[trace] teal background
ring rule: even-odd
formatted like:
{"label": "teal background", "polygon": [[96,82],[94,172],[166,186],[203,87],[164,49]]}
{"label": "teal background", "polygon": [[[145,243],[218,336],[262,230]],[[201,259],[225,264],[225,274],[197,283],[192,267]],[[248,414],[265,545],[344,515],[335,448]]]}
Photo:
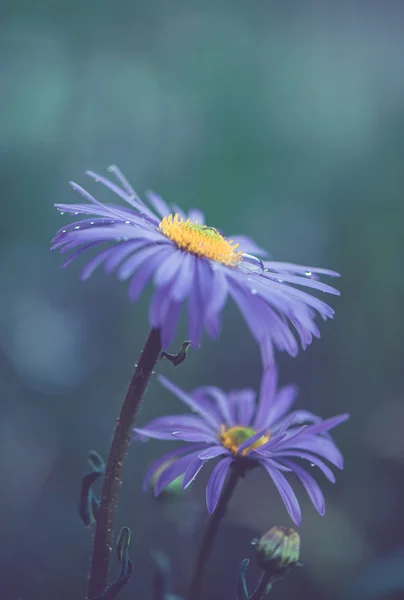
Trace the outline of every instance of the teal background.
{"label": "teal background", "polygon": [[[80,478],[87,468],[86,453],[91,447],[106,455],[116,417],[147,331],[148,292],[135,306],[128,303],[125,285],[99,271],[86,284],[79,281],[80,264],[61,270],[62,257],[48,251],[50,240],[66,220],[53,209],[53,203],[79,201],[67,184],[70,179],[87,186],[101,200],[115,200],[85,177],[86,168],[104,173],[109,164],[117,163],[139,193],[150,188],[183,208],[200,207],[207,215],[209,224],[226,232],[247,234],[270,251],[274,259],[330,268],[341,272],[341,298],[328,298],[337,313],[334,321],[320,324],[322,337],[295,359],[279,355],[281,382],[296,382],[300,388],[298,405],[326,417],[349,410],[352,418],[334,434],[347,460],[334,486],[320,479],[327,501],[326,517],[318,517],[303,491],[298,490],[303,509],[302,560],[305,566],[274,587],[273,599],[403,598],[404,405],[402,352],[404,184],[404,5],[398,1],[203,1],[26,1],[2,3],[0,25],[0,173],[2,198],[0,352],[0,586],[2,600],[40,600],[84,598],[91,533],[81,525],[77,512]],[[146,464],[172,446],[160,441],[132,448],[126,466],[117,524],[132,527],[135,576],[120,598],[151,598],[152,550],[161,549],[171,557],[174,592],[183,594],[206,517],[204,494],[205,473],[184,498],[157,501],[139,491]],[[266,475],[256,470],[240,486],[219,537],[206,584],[206,599],[233,600],[237,567],[243,557],[254,555],[249,541],[275,524],[291,525],[286,512]],[[260,385],[261,367],[258,350],[237,310],[229,303],[225,310],[223,332],[218,343],[206,338],[177,370],[162,362],[157,369],[186,389],[209,383],[227,389]],[[182,411],[182,406],[153,380],[138,422],[143,423],[157,415]],[[252,559],[250,575],[252,586],[259,574]]]}

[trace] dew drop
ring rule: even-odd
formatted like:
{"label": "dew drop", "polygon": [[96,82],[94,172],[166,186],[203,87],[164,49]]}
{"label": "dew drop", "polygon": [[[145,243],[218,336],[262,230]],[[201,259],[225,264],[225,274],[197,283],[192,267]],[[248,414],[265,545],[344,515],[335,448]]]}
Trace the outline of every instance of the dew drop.
{"label": "dew drop", "polygon": [[76,231],[77,230],[80,229],[80,226],[75,226]]}
{"label": "dew drop", "polygon": [[91,224],[89,225],[93,225],[96,223],[93,221],[89,223]]}
{"label": "dew drop", "polygon": [[261,260],[253,255],[246,253],[242,253],[241,261],[238,267],[242,272],[259,274],[260,276],[264,271],[264,266]]}
{"label": "dew drop", "polygon": [[305,271],[305,275],[306,277],[310,277],[312,276],[312,272],[310,271]]}
{"label": "dew drop", "polygon": [[80,213],[78,212],[74,212],[74,215],[78,215]]}
{"label": "dew drop", "polygon": [[310,467],[313,467],[311,468],[315,467],[315,464],[314,463],[310,463]]}
{"label": "dew drop", "polygon": [[126,219],[125,224],[130,224],[130,222],[131,221],[127,220]]}
{"label": "dew drop", "polygon": [[65,214],[64,211],[60,211],[60,215],[64,215]]}
{"label": "dew drop", "polygon": [[63,232],[61,233],[65,233],[68,231],[65,229],[61,231]]}
{"label": "dew drop", "polygon": [[256,295],[257,294],[257,290],[254,288],[253,287],[250,291],[252,295]]}

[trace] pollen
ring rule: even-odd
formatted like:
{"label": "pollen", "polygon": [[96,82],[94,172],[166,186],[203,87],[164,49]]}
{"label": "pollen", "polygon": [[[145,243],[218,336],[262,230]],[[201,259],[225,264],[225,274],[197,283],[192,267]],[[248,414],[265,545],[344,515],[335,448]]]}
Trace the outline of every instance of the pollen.
{"label": "pollen", "polygon": [[215,228],[201,225],[196,221],[194,222],[189,219],[185,220],[176,213],[163,218],[159,224],[159,229],[165,236],[171,240],[181,249],[200,257],[204,257],[230,267],[235,267],[241,262],[242,252],[237,250],[239,244],[234,243],[233,240],[226,240]]}
{"label": "pollen", "polygon": [[[219,439],[221,444],[235,455],[237,455],[239,446],[257,432],[250,427],[236,426],[229,428],[227,428],[222,424]],[[252,450],[258,448],[270,440],[270,434],[268,431],[266,436],[265,434],[251,445],[241,451],[241,455],[245,456]]]}

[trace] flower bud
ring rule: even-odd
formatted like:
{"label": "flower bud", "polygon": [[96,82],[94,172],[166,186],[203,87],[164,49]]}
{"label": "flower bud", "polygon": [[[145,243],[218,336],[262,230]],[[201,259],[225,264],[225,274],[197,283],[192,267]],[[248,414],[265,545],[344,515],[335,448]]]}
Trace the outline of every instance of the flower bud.
{"label": "flower bud", "polygon": [[[184,475],[180,475],[165,487],[163,491],[163,497],[172,496],[180,496],[184,492],[182,488],[182,484]],[[153,487],[160,476],[165,469],[169,466],[175,462],[175,459],[169,459],[160,466],[155,472],[151,481],[151,487]]]}
{"label": "flower bud", "polygon": [[273,577],[278,578],[282,577],[286,572],[294,567],[298,563],[300,550],[300,536],[294,529],[290,529],[282,526],[277,526],[272,528],[256,542],[256,549],[259,566]]}

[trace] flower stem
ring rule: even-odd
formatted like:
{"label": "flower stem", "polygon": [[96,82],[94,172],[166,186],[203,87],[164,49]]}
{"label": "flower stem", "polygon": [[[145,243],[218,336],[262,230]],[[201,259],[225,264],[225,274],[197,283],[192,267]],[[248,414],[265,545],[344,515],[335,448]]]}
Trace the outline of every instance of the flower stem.
{"label": "flower stem", "polygon": [[202,540],[198,555],[193,577],[189,589],[188,600],[200,600],[202,589],[202,582],[206,566],[212,550],[214,540],[221,520],[225,515],[228,504],[232,496],[240,476],[240,473],[237,468],[232,468],[220,498],[216,509],[210,518]]}
{"label": "flower stem", "polygon": [[267,589],[270,584],[272,579],[271,574],[267,572],[263,572],[257,587],[251,596],[249,600],[262,600],[266,594],[269,590]]}
{"label": "flower stem", "polygon": [[160,356],[161,348],[160,329],[151,329],[141,354],[117,420],[114,434],[105,471],[99,507],[97,513],[89,578],[88,599],[94,598],[102,593],[107,583],[114,517],[117,506],[123,464],[126,457],[134,420],[141,404],[142,398],[154,368]]}

